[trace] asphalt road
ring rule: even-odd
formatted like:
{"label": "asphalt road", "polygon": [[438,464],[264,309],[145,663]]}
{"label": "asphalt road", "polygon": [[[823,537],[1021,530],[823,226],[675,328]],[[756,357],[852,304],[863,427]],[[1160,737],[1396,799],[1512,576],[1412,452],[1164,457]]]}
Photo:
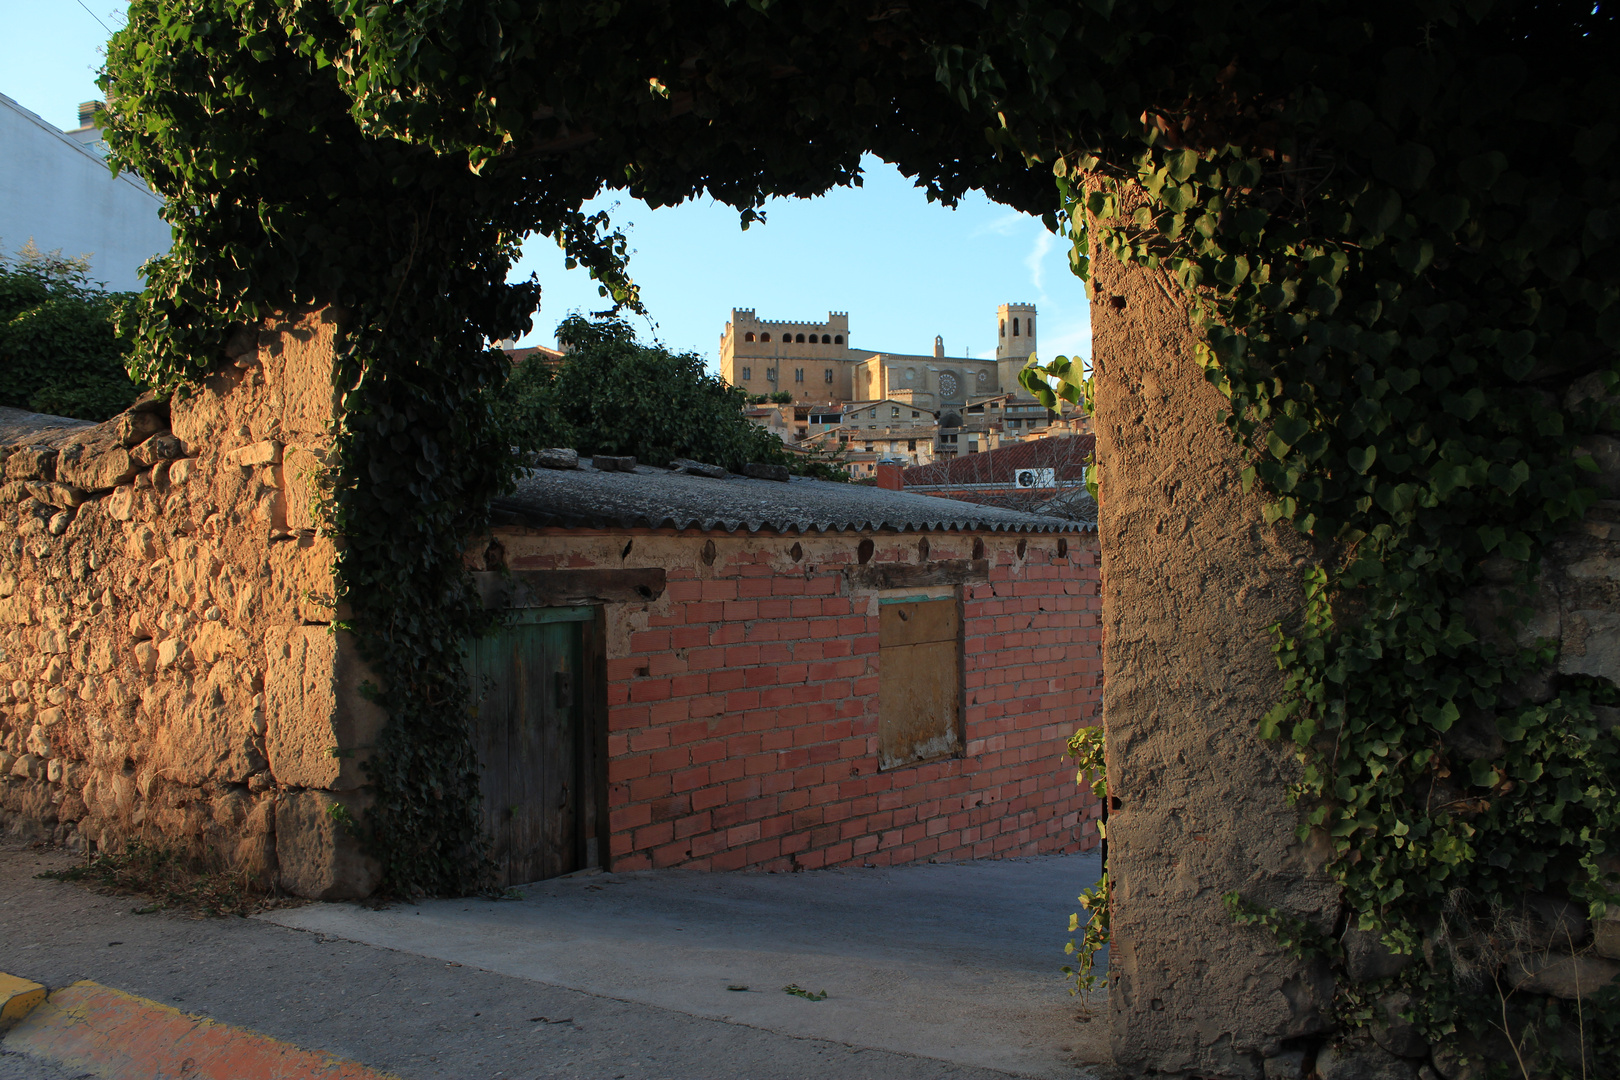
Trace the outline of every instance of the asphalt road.
{"label": "asphalt road", "polygon": [[[166,913],[135,915],[136,901],[34,876],[70,864],[71,856],[0,844],[0,970],[58,987],[86,978],[310,1048],[321,1049],[406,1078],[580,1077],[634,1080],[657,1078],[800,1080],[947,1078],[989,1080],[1012,1073],[778,1032],[505,975],[481,968],[284,927],[262,919],[194,918]],[[73,1075],[0,1053],[0,1080],[56,1080]]]}

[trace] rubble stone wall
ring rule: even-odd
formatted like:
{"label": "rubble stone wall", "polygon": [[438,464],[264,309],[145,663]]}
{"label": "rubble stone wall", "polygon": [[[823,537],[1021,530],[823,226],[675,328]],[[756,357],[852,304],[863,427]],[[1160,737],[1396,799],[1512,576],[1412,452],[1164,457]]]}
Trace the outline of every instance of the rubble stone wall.
{"label": "rubble stone wall", "polygon": [[[1100,806],[1061,757],[1064,743],[1077,727],[1096,720],[1101,695],[1100,597],[1095,533],[1022,537],[991,533],[753,535],[628,529],[612,531],[500,528],[495,535],[510,570],[663,567],[667,590],[654,602],[607,605],[609,804],[614,868],[785,869],[1070,852],[1095,846]],[[982,557],[991,563],[989,583],[960,586],[964,602],[965,756],[878,771],[878,592],[852,588],[846,575],[864,538],[873,541],[872,563],[913,563]]]}
{"label": "rubble stone wall", "polygon": [[15,834],[115,850],[136,839],[173,848],[307,896],[365,893],[376,873],[325,810],[334,803],[363,801],[358,766],[382,717],[356,693],[363,678],[346,637],[332,632],[336,540],[318,530],[321,483],[338,408],[331,378],[335,321],[325,312],[275,322],[232,340],[227,364],[198,388],[166,402],[147,400],[106,424],[88,425],[5,410],[0,536],[0,825]]}

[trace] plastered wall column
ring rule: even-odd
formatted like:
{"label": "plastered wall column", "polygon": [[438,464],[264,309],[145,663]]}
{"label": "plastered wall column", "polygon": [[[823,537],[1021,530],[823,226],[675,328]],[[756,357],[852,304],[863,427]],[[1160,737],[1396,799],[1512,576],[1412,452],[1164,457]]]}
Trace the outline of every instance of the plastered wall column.
{"label": "plastered wall column", "polygon": [[1225,401],[1203,378],[1185,305],[1167,274],[1122,267],[1094,245],[1092,306],[1104,593],[1104,706],[1113,806],[1108,824],[1112,911],[1110,999],[1113,1055],[1128,1075],[1262,1076],[1263,1059],[1285,1048],[1285,1040],[1321,1028],[1319,1010],[1331,996],[1331,980],[1282,954],[1263,930],[1235,926],[1220,901],[1229,890],[1328,927],[1337,916],[1337,893],[1317,872],[1321,859],[1295,837],[1299,816],[1284,795],[1294,768],[1283,747],[1258,738],[1255,723],[1282,692],[1265,627],[1298,609],[1307,548],[1295,535],[1264,524],[1260,497],[1241,493],[1242,453],[1216,417]]}

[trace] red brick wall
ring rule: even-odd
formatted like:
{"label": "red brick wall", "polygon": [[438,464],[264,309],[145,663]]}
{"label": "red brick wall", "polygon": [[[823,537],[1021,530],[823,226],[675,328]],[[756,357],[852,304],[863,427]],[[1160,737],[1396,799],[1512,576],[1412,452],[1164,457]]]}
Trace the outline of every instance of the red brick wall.
{"label": "red brick wall", "polygon": [[[641,559],[667,567],[667,594],[654,604],[609,607],[609,786],[612,864],[618,870],[669,867],[782,870],[833,865],[1015,856],[1079,850],[1095,846],[1097,805],[1062,758],[1064,740],[1082,723],[1095,722],[1101,696],[1098,560],[1094,534],[1068,534],[1061,558],[1056,536],[979,535],[992,566],[989,584],[964,587],[965,756],[880,772],[877,768],[878,632],[876,592],[852,592],[844,574],[861,538],[715,537],[718,554],[711,565],[699,558],[707,536],[643,530],[598,535],[607,543],[581,544],[582,534],[547,530],[502,536],[513,569],[638,563],[620,551],[628,538]],[[876,561],[916,560],[915,536],[876,536]],[[933,533],[931,559],[966,558],[976,536]]]}

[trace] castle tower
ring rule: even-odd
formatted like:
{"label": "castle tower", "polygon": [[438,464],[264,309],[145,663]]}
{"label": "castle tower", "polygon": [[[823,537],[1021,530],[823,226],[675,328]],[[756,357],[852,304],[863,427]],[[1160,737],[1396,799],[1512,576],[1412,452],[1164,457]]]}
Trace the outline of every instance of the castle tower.
{"label": "castle tower", "polygon": [[1033,400],[1020,386],[1017,378],[1019,370],[1025,366],[1030,355],[1037,352],[1036,325],[1036,306],[1028,303],[1004,303],[998,307],[997,318],[996,356],[1000,391],[1014,393],[1025,399]]}

